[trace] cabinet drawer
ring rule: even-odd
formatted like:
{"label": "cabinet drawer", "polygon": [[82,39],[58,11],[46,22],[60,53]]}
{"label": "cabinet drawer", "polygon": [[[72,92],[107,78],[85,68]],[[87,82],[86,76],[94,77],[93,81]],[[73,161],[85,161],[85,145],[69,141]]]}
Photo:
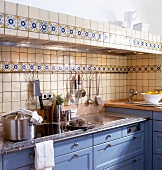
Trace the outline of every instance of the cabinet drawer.
{"label": "cabinet drawer", "polygon": [[85,136],[79,137],[66,140],[57,142],[54,143],[55,153],[55,157],[57,156],[66,154],[71,152],[75,152],[75,151],[89,147],[92,147],[92,135],[87,135]]}
{"label": "cabinet drawer", "polygon": [[68,154],[61,156],[55,158],[55,165],[54,170],[92,170],[92,147],[85,149]]}
{"label": "cabinet drawer", "polygon": [[33,164],[34,164],[34,158],[30,156],[33,155],[34,155],[34,149],[25,149],[27,150],[17,151],[19,152],[14,152],[6,154],[3,155],[3,170],[9,170],[14,169],[28,165]]}
{"label": "cabinet drawer", "polygon": [[161,170],[162,166],[162,155],[160,155],[154,154],[153,157],[153,170]]}
{"label": "cabinet drawer", "polygon": [[142,132],[134,135],[130,135],[126,137],[112,141],[102,144],[95,146],[94,147],[94,170],[102,170],[109,167],[114,165],[123,161],[125,161],[131,158],[144,153],[144,133]]}
{"label": "cabinet drawer", "polygon": [[162,133],[156,132],[154,132],[153,135],[153,152],[158,154],[162,154]]}
{"label": "cabinet drawer", "polygon": [[162,132],[162,127],[161,129],[162,125],[162,121],[158,121],[154,120],[153,123],[153,131],[155,131]]}
{"label": "cabinet drawer", "polygon": [[94,139],[93,137],[94,142],[94,146],[95,145],[109,141],[116,139],[121,138],[121,128],[116,128],[118,129],[108,130],[107,130],[103,132],[98,132],[93,135]]}
{"label": "cabinet drawer", "polygon": [[141,156],[134,157],[128,160],[118,164],[107,169],[104,170],[144,170],[144,155],[139,155]]}
{"label": "cabinet drawer", "polygon": [[127,126],[126,126],[122,128],[122,136],[127,136],[128,135],[135,134],[135,133],[144,131],[144,123],[138,123],[134,124],[131,125]]}
{"label": "cabinet drawer", "polygon": [[17,170],[36,170],[34,164],[32,165],[30,165],[16,169]]}

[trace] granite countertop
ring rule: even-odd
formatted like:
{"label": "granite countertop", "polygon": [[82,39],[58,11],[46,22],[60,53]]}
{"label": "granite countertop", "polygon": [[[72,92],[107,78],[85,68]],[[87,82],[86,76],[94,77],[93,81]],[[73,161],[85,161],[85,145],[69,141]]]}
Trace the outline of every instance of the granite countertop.
{"label": "granite countertop", "polygon": [[[139,122],[145,121],[148,118],[141,117],[136,115],[128,114],[113,113],[109,112],[103,112],[105,113],[93,114],[86,115],[82,115],[78,118],[90,121],[99,120],[93,127],[87,130],[86,131],[82,129],[71,131],[66,132],[58,134],[48,136],[44,137],[41,137],[34,139],[26,141],[18,142],[12,142],[3,140],[2,129],[2,127],[1,126],[0,133],[0,154],[3,154],[11,152],[34,147],[36,143],[37,143],[49,140],[53,140],[54,142],[80,136],[83,135],[90,134],[102,131],[119,127]],[[102,124],[101,122],[102,120]]]}
{"label": "granite countertop", "polygon": [[142,103],[144,103],[144,101],[134,101],[134,104],[129,104],[127,100],[116,100],[114,101],[106,101],[104,104],[104,106],[116,107],[125,108],[133,109],[142,110],[158,111],[162,111],[162,105],[160,106],[150,106],[152,105],[148,106],[150,105],[144,106],[142,106]]}

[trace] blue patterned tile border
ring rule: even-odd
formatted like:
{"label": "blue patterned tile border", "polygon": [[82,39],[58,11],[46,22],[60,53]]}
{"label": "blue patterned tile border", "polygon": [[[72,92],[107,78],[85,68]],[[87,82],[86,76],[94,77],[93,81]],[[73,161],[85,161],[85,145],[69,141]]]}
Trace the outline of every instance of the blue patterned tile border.
{"label": "blue patterned tile border", "polygon": [[5,22],[4,19],[4,14],[2,13],[0,13],[0,28],[4,28],[5,24],[3,23]]}
{"label": "blue patterned tile border", "polygon": [[28,18],[22,17],[18,17],[18,30],[27,31],[28,31],[29,27],[28,22]]}
{"label": "blue patterned tile border", "polygon": [[7,15],[6,13],[5,18],[5,28],[14,29],[16,30],[17,28],[17,16],[11,15]]}
{"label": "blue patterned tile border", "polygon": [[40,21],[36,19],[29,19],[29,31],[32,32],[40,32],[40,28],[39,27]]}

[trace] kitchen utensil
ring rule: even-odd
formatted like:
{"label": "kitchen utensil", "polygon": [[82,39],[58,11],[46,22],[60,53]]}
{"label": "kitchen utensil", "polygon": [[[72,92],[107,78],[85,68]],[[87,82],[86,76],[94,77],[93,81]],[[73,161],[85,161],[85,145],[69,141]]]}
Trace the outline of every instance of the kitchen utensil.
{"label": "kitchen utensil", "polygon": [[72,96],[73,92],[73,79],[71,74],[69,79],[70,85],[70,93],[67,94],[67,95],[69,99],[72,104],[75,104],[75,102]]}
{"label": "kitchen utensil", "polygon": [[83,87],[84,78],[82,74],[82,80],[80,93],[80,97],[85,97],[86,93],[86,92]]}
{"label": "kitchen utensil", "polygon": [[77,98],[77,104],[76,102],[78,108],[79,103],[80,93],[80,74],[78,74],[78,85]]}
{"label": "kitchen utensil", "polygon": [[71,119],[71,110],[65,110],[65,121],[70,121]]}
{"label": "kitchen utensil", "polygon": [[36,135],[36,131],[35,127],[36,125],[30,122],[30,119],[31,117],[27,115],[25,115],[21,112],[20,111],[18,112],[14,112],[7,116],[2,118],[3,132],[3,136],[5,140],[18,141],[28,140],[33,139]]}
{"label": "kitchen utensil", "polygon": [[100,96],[99,95],[100,81],[100,73],[98,73],[98,79],[97,77],[97,73],[96,76],[96,94],[95,101],[98,103],[96,104],[102,105],[103,103],[103,102]]}
{"label": "kitchen utensil", "polygon": [[89,104],[93,104],[93,102],[91,98],[90,100],[91,96],[91,82],[92,76],[90,74],[89,79],[89,97],[88,102]]}

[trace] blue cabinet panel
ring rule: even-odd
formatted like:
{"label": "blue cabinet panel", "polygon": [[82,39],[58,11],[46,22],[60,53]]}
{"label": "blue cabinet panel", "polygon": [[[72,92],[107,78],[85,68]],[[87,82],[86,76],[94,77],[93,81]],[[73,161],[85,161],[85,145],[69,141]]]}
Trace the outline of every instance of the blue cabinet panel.
{"label": "blue cabinet panel", "polygon": [[153,119],[156,120],[162,120],[162,112],[160,112],[154,111],[153,114]]}
{"label": "blue cabinet panel", "polygon": [[74,152],[78,150],[90,147],[92,147],[92,135],[86,135],[84,136],[83,136],[75,138],[70,139],[62,141],[61,141],[54,143],[54,149],[55,147],[54,153],[55,151],[55,157],[66,154],[72,152]]}
{"label": "blue cabinet panel", "polygon": [[35,168],[34,163],[33,165],[29,165],[24,167],[18,168],[15,169],[17,170],[35,170]]}
{"label": "blue cabinet panel", "polygon": [[131,135],[123,138],[102,144],[95,146],[94,147],[94,170],[100,170],[104,169],[126,160],[130,158],[141,154],[144,153],[144,134],[143,132],[135,135]]}
{"label": "blue cabinet panel", "polygon": [[153,137],[153,152],[158,154],[162,154],[162,133],[156,132],[154,132]]}
{"label": "blue cabinet panel", "polygon": [[154,120],[153,123],[153,131],[155,131],[162,132],[162,121],[158,121]]}
{"label": "blue cabinet panel", "polygon": [[161,170],[162,168],[162,155],[160,155],[154,154],[153,157],[153,170]]}
{"label": "blue cabinet panel", "polygon": [[129,114],[133,114],[141,116],[145,116],[151,118],[152,120],[153,116],[152,111],[146,110],[140,110],[134,109],[124,108],[110,107],[107,106],[106,109],[107,112],[111,112],[122,113]]}
{"label": "blue cabinet panel", "polygon": [[2,155],[0,155],[0,170],[2,170]]}
{"label": "blue cabinet panel", "polygon": [[121,128],[115,128],[117,129],[109,130],[108,130],[101,132],[96,133],[93,135],[94,139],[93,138],[94,145],[95,145],[106,142],[116,139],[121,138]]}
{"label": "blue cabinet panel", "polygon": [[107,169],[104,170],[144,170],[144,155],[139,155],[141,156],[138,156],[123,162],[111,167]]}
{"label": "blue cabinet panel", "polygon": [[25,166],[29,165],[34,163],[34,159],[30,157],[30,155],[34,155],[34,149],[25,149],[27,150],[17,151],[19,152],[14,152],[6,154],[3,155],[3,170],[9,170],[14,169]]}
{"label": "blue cabinet panel", "polygon": [[92,148],[87,148],[89,149],[86,149],[75,152],[61,156],[55,158],[55,168],[54,166],[53,170],[92,170]]}

